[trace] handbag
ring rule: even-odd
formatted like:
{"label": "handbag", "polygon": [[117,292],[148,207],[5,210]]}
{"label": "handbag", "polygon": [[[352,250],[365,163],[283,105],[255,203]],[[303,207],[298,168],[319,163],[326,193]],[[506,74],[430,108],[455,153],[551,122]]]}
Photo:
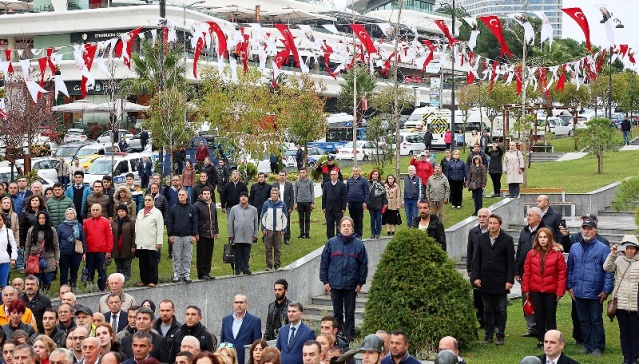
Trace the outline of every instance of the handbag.
{"label": "handbag", "polygon": [[[78,239],[75,239],[74,248],[75,253],[79,254],[83,254],[84,252],[82,241]],[[71,231],[72,237],[73,235],[73,228],[69,225],[67,225]]]}
{"label": "handbag", "polygon": [[531,301],[532,300],[527,299],[526,300],[523,305],[523,310],[524,314],[529,315],[531,316],[535,314],[534,306],[533,305]]}
{"label": "handbag", "polygon": [[620,285],[622,282],[625,275],[629,268],[630,268],[631,264],[630,263],[622,275],[616,288],[613,292],[612,294],[612,298],[608,301],[606,313],[611,322],[613,322],[616,315],[617,307],[617,301],[616,294]]}
{"label": "handbag", "polygon": [[234,244],[225,244],[223,248],[223,262],[225,263],[232,264],[236,264],[235,248]]}
{"label": "handbag", "polygon": [[30,254],[27,260],[26,264],[25,269],[28,274],[39,274],[41,269],[45,269],[46,267],[46,261],[44,261],[44,268],[41,267],[43,259],[42,251],[44,247],[44,240],[39,250],[38,254]]}
{"label": "handbag", "polygon": [[476,189],[476,185],[475,181],[470,181],[468,185],[468,189],[470,190],[474,190]]}

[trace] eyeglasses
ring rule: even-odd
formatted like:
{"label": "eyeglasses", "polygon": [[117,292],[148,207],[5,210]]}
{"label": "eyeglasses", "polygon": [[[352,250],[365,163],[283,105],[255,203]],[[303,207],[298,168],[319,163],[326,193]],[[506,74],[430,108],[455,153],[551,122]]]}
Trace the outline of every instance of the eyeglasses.
{"label": "eyeglasses", "polygon": [[232,343],[227,342],[223,342],[221,343],[220,343],[218,347],[220,348],[224,348],[226,347],[230,348],[234,348],[234,344]]}
{"label": "eyeglasses", "polygon": [[87,336],[77,336],[73,337],[70,337],[70,339],[75,341],[76,340],[83,340],[87,338]]}

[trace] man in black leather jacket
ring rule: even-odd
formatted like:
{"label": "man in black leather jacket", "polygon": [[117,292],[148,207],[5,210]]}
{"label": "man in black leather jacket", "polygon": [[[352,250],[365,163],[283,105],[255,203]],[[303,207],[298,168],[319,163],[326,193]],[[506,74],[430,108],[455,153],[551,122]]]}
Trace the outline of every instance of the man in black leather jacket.
{"label": "man in black leather jacket", "polygon": [[287,297],[288,289],[288,282],[284,279],[278,279],[274,284],[275,301],[271,302],[268,307],[268,314],[266,322],[266,326],[263,337],[264,340],[276,340],[279,332],[279,329],[289,323],[287,311],[289,303],[293,302]]}

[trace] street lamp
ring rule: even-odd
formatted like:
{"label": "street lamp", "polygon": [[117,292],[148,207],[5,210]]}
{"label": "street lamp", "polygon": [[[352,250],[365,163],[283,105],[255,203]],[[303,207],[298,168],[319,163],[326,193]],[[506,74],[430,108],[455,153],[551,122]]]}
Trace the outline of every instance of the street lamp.
{"label": "street lamp", "polygon": [[[450,130],[454,136],[455,118],[455,108],[456,110],[455,101],[455,58],[453,50],[451,60],[451,70],[452,74],[451,81],[451,111]],[[454,38],[455,32],[455,22],[457,15],[457,8],[454,0],[452,0],[452,3],[441,3],[440,7],[435,10],[436,12],[443,13],[448,13],[450,12],[452,20],[452,26],[451,33]],[[460,9],[462,13],[461,16],[468,16],[466,9],[460,6]],[[450,149],[452,153],[455,143],[451,143]],[[451,43],[451,49],[453,46]]]}
{"label": "street lamp", "polygon": [[[609,114],[608,116],[611,121],[612,119],[612,60],[613,46],[611,43],[609,50],[609,73],[608,104]],[[624,25],[622,23],[618,22],[615,28],[624,28]],[[611,21],[613,20],[608,20]]]}

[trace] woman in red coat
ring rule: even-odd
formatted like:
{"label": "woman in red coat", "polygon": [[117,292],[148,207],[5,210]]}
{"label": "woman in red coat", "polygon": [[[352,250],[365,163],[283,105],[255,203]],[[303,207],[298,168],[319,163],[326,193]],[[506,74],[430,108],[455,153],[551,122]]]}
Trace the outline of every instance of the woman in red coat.
{"label": "woman in red coat", "polygon": [[538,348],[542,348],[546,331],[556,329],[556,313],[558,300],[565,294],[567,274],[567,269],[563,254],[560,247],[553,239],[552,231],[547,228],[540,228],[533,241],[533,247],[527,255],[524,265],[524,271],[522,283],[522,291],[525,295],[526,299],[530,299],[535,309],[535,317],[538,336]]}

